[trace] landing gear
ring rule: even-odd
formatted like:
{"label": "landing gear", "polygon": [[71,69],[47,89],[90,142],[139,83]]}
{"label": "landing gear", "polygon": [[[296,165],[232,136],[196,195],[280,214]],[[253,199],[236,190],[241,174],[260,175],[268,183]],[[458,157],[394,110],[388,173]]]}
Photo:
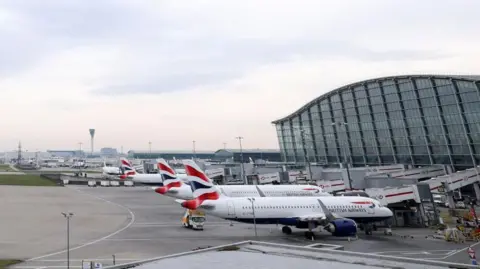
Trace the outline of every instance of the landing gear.
{"label": "landing gear", "polygon": [[285,226],[283,227],[282,228],[282,232],[285,234],[290,235],[292,233],[292,229],[290,227],[286,226]]}
{"label": "landing gear", "polygon": [[374,226],[370,224],[364,224],[364,230],[366,235],[371,235],[373,234]]}
{"label": "landing gear", "polygon": [[313,241],[315,240],[315,234],[311,231],[306,231],[305,234],[305,238]]}
{"label": "landing gear", "polygon": [[305,232],[305,236],[306,238],[311,240],[313,241],[315,240],[315,236],[313,232],[314,227],[315,229],[315,224],[313,222],[309,222],[308,225],[308,230],[309,231]]}

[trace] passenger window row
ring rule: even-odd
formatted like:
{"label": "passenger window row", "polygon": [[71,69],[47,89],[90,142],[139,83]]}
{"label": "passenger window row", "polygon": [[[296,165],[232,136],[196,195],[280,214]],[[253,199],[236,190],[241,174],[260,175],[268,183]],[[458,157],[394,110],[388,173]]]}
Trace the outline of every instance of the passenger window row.
{"label": "passenger window row", "polygon": [[[321,206],[317,205],[277,205],[273,206],[255,206],[255,209],[279,209],[296,208],[318,208]],[[246,209],[252,209],[252,206],[244,206],[241,208]]]}

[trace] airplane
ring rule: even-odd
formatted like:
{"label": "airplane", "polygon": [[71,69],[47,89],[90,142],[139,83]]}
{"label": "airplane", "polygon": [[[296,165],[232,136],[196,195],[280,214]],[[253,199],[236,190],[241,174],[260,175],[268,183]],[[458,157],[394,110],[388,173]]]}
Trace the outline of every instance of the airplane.
{"label": "airplane", "polygon": [[[122,160],[122,164],[124,164],[125,174],[119,177],[122,179],[130,178],[133,182],[138,183],[144,185],[163,186],[163,181],[164,181],[163,177],[161,173],[151,174],[145,174],[137,173],[135,169],[128,160],[124,159],[126,160]],[[186,180],[186,173],[185,175],[179,174],[178,176],[181,178],[185,178]],[[160,171],[160,160],[157,160],[157,166]],[[164,163],[168,165],[163,159]]]}
{"label": "airplane", "polygon": [[112,178],[110,177],[117,178],[117,179],[123,175],[124,175],[124,171],[119,167],[112,167],[106,166],[106,162],[104,160],[102,170],[102,177],[107,178]]}
{"label": "airplane", "polygon": [[[331,196],[329,193],[324,191],[321,187],[310,185],[216,185],[217,189],[226,196],[231,197],[257,197],[268,196],[272,197],[285,196]],[[163,187],[153,188],[157,193],[180,199],[189,200],[194,198],[192,192],[191,186],[189,184],[187,175],[178,177],[173,169],[168,164],[165,160],[161,159],[159,161],[159,172],[164,175]]]}
{"label": "airplane", "polygon": [[180,203],[182,207],[193,210],[200,209],[209,214],[228,220],[246,223],[267,224],[283,224],[282,232],[286,234],[292,234],[291,226],[301,229],[309,229],[304,235],[310,239],[314,239],[313,229],[320,227],[329,232],[334,236],[342,237],[347,236],[356,236],[358,223],[364,224],[366,235],[372,234],[372,223],[388,219],[393,216],[392,211],[375,200],[367,197],[354,197],[350,196],[338,197],[333,196],[309,197],[227,197],[218,190],[195,163],[189,160],[183,160],[189,178],[194,199],[188,200],[177,199],[176,202]]}

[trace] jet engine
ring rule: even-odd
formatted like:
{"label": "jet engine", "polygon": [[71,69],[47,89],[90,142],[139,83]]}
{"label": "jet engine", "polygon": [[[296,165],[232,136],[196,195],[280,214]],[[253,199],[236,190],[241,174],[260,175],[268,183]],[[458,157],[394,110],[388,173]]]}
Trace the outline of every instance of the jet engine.
{"label": "jet engine", "polygon": [[357,227],[356,222],[350,219],[343,218],[345,219],[336,219],[334,220],[324,227],[325,230],[331,233],[335,236],[341,237],[348,236],[355,236],[357,232]]}

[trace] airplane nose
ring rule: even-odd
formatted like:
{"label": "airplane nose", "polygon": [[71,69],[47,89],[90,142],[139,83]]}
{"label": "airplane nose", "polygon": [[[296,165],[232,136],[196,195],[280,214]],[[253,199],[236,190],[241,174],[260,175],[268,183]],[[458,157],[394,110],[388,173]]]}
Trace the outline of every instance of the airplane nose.
{"label": "airplane nose", "polygon": [[390,217],[394,216],[393,215],[393,213],[389,208],[385,207],[384,208],[385,214]]}

